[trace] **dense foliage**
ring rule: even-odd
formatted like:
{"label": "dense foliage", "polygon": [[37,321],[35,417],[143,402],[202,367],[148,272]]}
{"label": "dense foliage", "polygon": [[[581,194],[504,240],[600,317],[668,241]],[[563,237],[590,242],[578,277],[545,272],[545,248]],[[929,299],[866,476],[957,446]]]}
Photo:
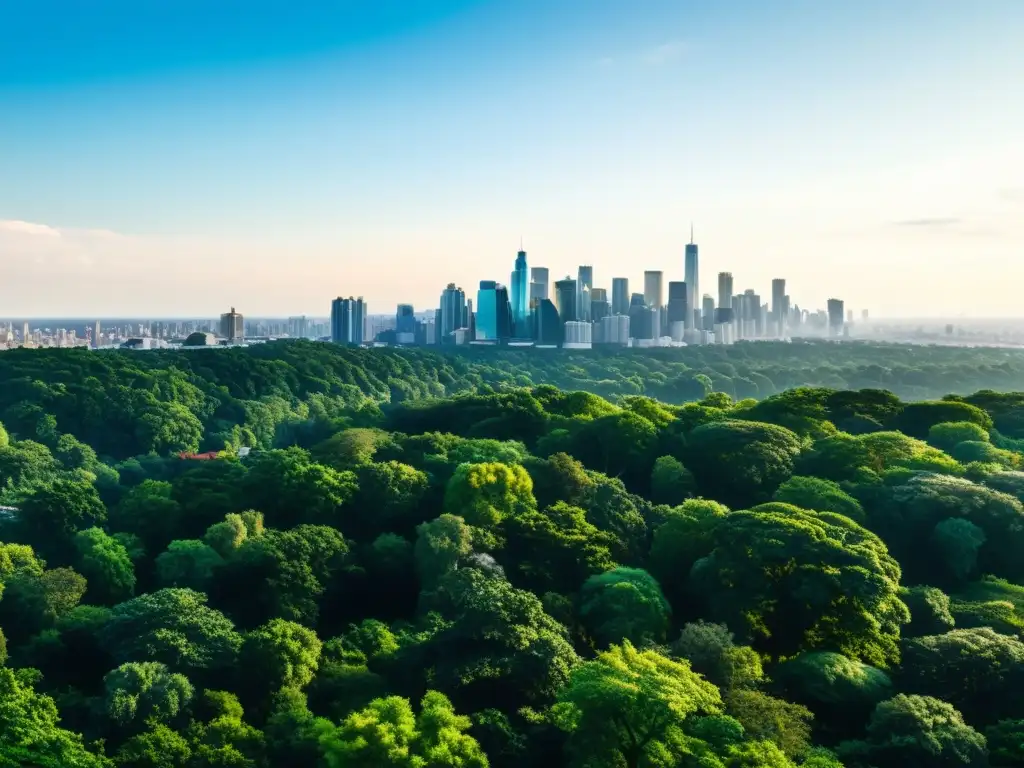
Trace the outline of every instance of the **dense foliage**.
{"label": "dense foliage", "polygon": [[1024,766],[1024,393],[1024,366],[1024,355],[1006,351],[814,343],[551,355],[510,350],[360,350],[288,341],[249,348],[136,353],[24,350],[0,358],[0,765],[87,768],[456,767],[572,765],[589,768],[895,768],[899,766]]}

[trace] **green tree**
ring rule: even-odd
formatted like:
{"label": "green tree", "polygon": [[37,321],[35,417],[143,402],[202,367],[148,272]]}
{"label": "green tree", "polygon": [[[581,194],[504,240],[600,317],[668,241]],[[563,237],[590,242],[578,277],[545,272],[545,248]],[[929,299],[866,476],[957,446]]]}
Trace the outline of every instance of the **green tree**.
{"label": "green tree", "polygon": [[234,662],[241,640],[230,620],[219,612],[208,607],[206,596],[188,589],[168,588],[140,596],[115,606],[109,621],[102,629],[101,637],[116,661],[157,661],[166,664],[171,670],[185,673],[228,667]]}
{"label": "green tree", "polygon": [[539,599],[531,593],[515,589],[505,579],[466,566],[444,576],[433,591],[423,593],[420,611],[438,613],[444,621],[429,628],[422,640],[403,647],[401,654],[407,666],[420,673],[427,669],[433,686],[452,696],[461,706],[472,711],[490,707],[512,710],[525,705],[535,705],[553,696],[565,682],[578,657],[568,642],[566,629],[545,612]]}
{"label": "green tree", "polygon": [[242,483],[242,495],[246,507],[260,509],[271,527],[288,528],[301,523],[336,525],[344,523],[340,509],[352,501],[357,489],[356,476],[350,472],[339,471],[311,461],[309,453],[299,448],[261,452],[249,464],[249,469]]}
{"label": "green tree", "polygon": [[131,738],[122,745],[115,755],[114,762],[119,768],[178,768],[189,764],[192,753],[188,740],[167,725],[155,723],[152,728]]}
{"label": "green tree", "polygon": [[802,650],[835,649],[847,656],[883,667],[898,659],[899,626],[910,619],[906,607],[899,599],[900,569],[877,537],[845,517],[831,513],[816,513],[792,507],[790,511],[734,512],[721,519],[711,533],[712,551],[693,566],[689,587],[707,606],[712,617],[755,639],[754,645],[773,656],[787,656]]}
{"label": "green tree", "polygon": [[202,592],[206,591],[213,579],[217,568],[224,564],[224,560],[214,548],[199,540],[177,540],[171,542],[166,551],[160,554],[155,560],[158,582],[165,587],[184,587]]}
{"label": "green tree", "polygon": [[283,687],[303,688],[311,682],[318,668],[322,645],[314,631],[295,623],[281,619],[274,619],[265,625],[247,634],[244,639],[239,658],[239,669],[245,670],[243,683],[246,688],[255,688],[267,696]]}
{"label": "green tree", "polygon": [[81,736],[60,728],[58,710],[52,698],[35,692],[33,685],[37,677],[32,670],[14,670],[0,666],[0,766],[29,766],[41,768],[105,768],[110,764],[101,757],[93,754],[84,747]]}
{"label": "green tree", "polygon": [[136,580],[133,564],[126,549],[123,544],[99,528],[94,527],[78,532],[74,538],[74,544],[78,554],[77,566],[88,581],[87,595],[91,601],[109,605],[122,601],[131,597],[134,591]]}
{"label": "green tree", "polygon": [[836,482],[813,477],[794,476],[782,484],[773,496],[774,500],[806,509],[822,512],[832,512],[843,515],[861,524],[865,522],[865,512],[859,501],[845,492]]}
{"label": "green tree", "polygon": [[915,638],[904,642],[901,681],[903,689],[930,696],[940,696],[955,706],[974,723],[991,723],[1017,712],[1022,702],[1021,691],[1024,684],[1024,644],[1015,637],[998,634],[989,627],[969,629],[955,629],[940,635]]}
{"label": "green tree", "polygon": [[984,733],[992,762],[995,765],[1007,768],[1017,768],[1024,765],[1024,720],[1011,719],[1001,721],[985,729]]}
{"label": "green tree", "polygon": [[583,584],[580,599],[580,614],[584,624],[602,647],[627,640],[641,646],[663,641],[667,632],[670,620],[670,608],[657,582],[646,570],[623,567],[618,567],[603,573],[592,576]]}
{"label": "green tree", "polygon": [[922,439],[928,436],[931,428],[936,425],[950,422],[957,423],[969,422],[977,425],[987,431],[993,427],[992,418],[982,409],[964,402],[942,400],[911,403],[907,404],[895,419],[894,424],[895,428],[909,436]]}
{"label": "green tree", "polygon": [[411,530],[411,526],[422,521],[420,509],[429,488],[429,478],[425,473],[408,465],[395,461],[361,465],[356,472],[358,487],[354,505],[360,526],[359,534],[363,535],[388,531],[402,531]]}
{"label": "green tree", "polygon": [[699,621],[684,625],[678,638],[671,644],[670,649],[673,655],[688,661],[692,669],[718,687],[725,694],[737,689],[753,687],[763,679],[763,672],[760,658],[750,647],[736,645],[732,634],[725,625]]}
{"label": "green tree", "polygon": [[157,662],[128,662],[109,672],[104,679],[105,696],[104,703],[107,716],[120,727],[137,729],[145,722],[168,722],[181,714],[193,697],[194,689],[186,676],[170,672],[165,665]]}
{"label": "green tree", "polygon": [[566,593],[573,591],[589,576],[611,569],[614,565],[610,550],[614,543],[613,537],[587,521],[585,510],[562,502],[557,502],[542,512],[533,510],[508,518],[503,525],[507,540],[505,552],[508,561],[527,587],[539,593],[551,590]]}
{"label": "green tree", "polygon": [[965,723],[961,714],[950,704],[930,697],[901,694],[877,705],[868,724],[866,738],[862,741],[843,742],[838,749],[839,756],[849,768],[873,767],[880,768],[983,768],[988,765],[985,738]]}
{"label": "green tree", "polygon": [[661,456],[655,461],[651,476],[651,500],[658,504],[678,505],[694,495],[696,481],[692,473],[684,467],[682,463],[671,456]]}
{"label": "green tree", "polygon": [[959,444],[966,441],[987,443],[991,441],[988,431],[977,423],[963,421],[965,422],[947,422],[936,424],[928,429],[927,442],[940,450],[950,453]]}
{"label": "green tree", "polygon": [[476,740],[467,734],[471,724],[470,717],[458,715],[448,699],[438,691],[428,691],[421,702],[419,716],[415,715],[408,699],[396,696],[374,700],[365,709],[351,714],[335,729],[325,734],[322,741],[325,758],[329,768],[467,768],[488,768],[488,760]]}
{"label": "green tree", "polygon": [[31,544],[37,552],[47,559],[65,563],[70,562],[74,551],[73,543],[74,535],[79,531],[104,524],[106,517],[106,509],[95,488],[86,482],[60,479],[39,488],[20,505],[19,521],[25,543]]}
{"label": "green tree", "polygon": [[536,508],[531,479],[525,468],[498,463],[464,464],[459,466],[448,483],[444,501],[444,509],[447,514],[461,516],[469,525],[484,528],[494,528],[508,516],[520,514]]}
{"label": "green tree", "polygon": [[169,482],[147,479],[126,492],[118,504],[111,512],[111,526],[115,531],[132,533],[140,537],[148,552],[157,552],[162,550],[174,537],[180,523],[182,512],[180,505],[172,496],[172,486]]}
{"label": "green tree", "polygon": [[472,552],[472,540],[471,531],[462,518],[454,515],[443,514],[436,519],[417,527],[417,537],[414,549],[415,567],[421,583],[425,587],[431,587],[446,574],[452,571],[460,560]]}
{"label": "green tree", "polygon": [[705,424],[694,429],[689,435],[683,461],[697,478],[698,490],[732,507],[742,507],[769,500],[778,487],[793,474],[795,458],[800,454],[801,446],[799,438],[789,430],[772,424],[732,420]]}
{"label": "green tree", "polygon": [[569,749],[577,765],[620,765],[626,768],[639,768],[649,757],[665,750],[674,730],[690,715],[720,712],[721,700],[717,689],[692,671],[686,662],[673,661],[653,651],[638,651],[627,640],[620,646],[613,646],[593,660],[582,664],[573,671],[567,685],[561,690],[553,713],[557,724],[570,734]]}
{"label": "green tree", "polygon": [[951,603],[949,596],[936,587],[924,586],[918,586],[901,589],[901,598],[910,611],[911,621],[901,629],[901,633],[904,638],[940,634],[948,631],[954,627],[955,621],[950,611]]}

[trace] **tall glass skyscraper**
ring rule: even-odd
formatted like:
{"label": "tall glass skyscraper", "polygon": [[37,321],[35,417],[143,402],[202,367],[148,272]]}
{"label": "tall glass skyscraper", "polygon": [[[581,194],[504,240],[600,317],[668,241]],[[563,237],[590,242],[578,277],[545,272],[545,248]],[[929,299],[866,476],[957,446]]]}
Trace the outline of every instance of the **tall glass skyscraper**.
{"label": "tall glass skyscraper", "polygon": [[685,281],[687,288],[687,305],[689,312],[686,325],[687,328],[701,327],[701,323],[695,322],[699,314],[701,306],[701,294],[699,288],[699,268],[698,247],[693,241],[693,230],[691,224],[691,242],[685,247]]}
{"label": "tall glass skyscraper", "polygon": [[567,276],[565,279],[555,282],[555,294],[559,316],[562,323],[573,321],[578,319],[577,310],[577,280]]}
{"label": "tall glass skyscraper", "polygon": [[476,339],[480,341],[501,341],[508,340],[512,335],[512,325],[513,321],[512,312],[508,291],[506,287],[494,281],[480,281],[477,300],[475,332]]}
{"label": "tall glass skyscraper", "polygon": [[578,267],[577,290],[577,319],[583,321],[590,322],[590,303],[591,299],[590,292],[593,287],[593,267],[588,265],[582,265]]}
{"label": "tall glass skyscraper", "polygon": [[613,314],[620,315],[624,315],[628,314],[630,305],[630,298],[628,278],[622,277],[614,277],[612,280],[612,291],[611,310]]}
{"label": "tall glass skyscraper", "polygon": [[362,298],[338,298],[332,301],[331,322],[331,338],[334,343],[343,344],[363,344],[365,308]]}
{"label": "tall glass skyscraper", "polygon": [[449,283],[441,295],[437,324],[437,332],[441,343],[447,343],[456,329],[468,327],[466,312],[466,304],[465,293],[453,283]]}
{"label": "tall glass skyscraper", "polygon": [[527,253],[521,250],[517,254],[514,270],[511,276],[511,307],[514,325],[514,336],[529,338],[529,310],[530,288],[530,277],[527,265]]}

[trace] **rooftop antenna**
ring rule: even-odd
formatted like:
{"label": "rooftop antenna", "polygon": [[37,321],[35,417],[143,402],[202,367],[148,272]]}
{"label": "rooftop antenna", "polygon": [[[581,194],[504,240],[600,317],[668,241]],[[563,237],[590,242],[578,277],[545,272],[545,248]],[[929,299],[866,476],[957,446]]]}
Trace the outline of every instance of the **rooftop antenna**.
{"label": "rooftop antenna", "polygon": [[693,224],[691,220],[691,238],[690,242],[692,245],[694,241],[693,230]]}
{"label": "rooftop antenna", "polygon": [[523,251],[523,238],[521,234],[520,252],[521,251]]}

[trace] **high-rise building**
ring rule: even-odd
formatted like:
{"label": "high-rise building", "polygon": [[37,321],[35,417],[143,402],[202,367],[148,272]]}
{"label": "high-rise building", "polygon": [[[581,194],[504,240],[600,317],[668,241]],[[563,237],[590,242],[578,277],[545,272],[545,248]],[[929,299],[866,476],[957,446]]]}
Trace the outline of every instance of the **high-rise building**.
{"label": "high-rise building", "polygon": [[630,336],[630,319],[628,315],[622,314],[616,314],[605,317],[601,320],[601,330],[600,335],[602,343],[624,346],[628,344]]}
{"label": "high-rise building", "polygon": [[[593,298],[591,300],[591,322],[596,324],[600,323],[603,318],[611,315],[611,310],[610,303],[605,299],[598,300]],[[595,294],[600,289],[595,289]]]}
{"label": "high-rise building", "polygon": [[607,290],[603,288],[592,288],[591,293],[591,301],[594,302],[603,301],[607,301]]}
{"label": "high-rise building", "polygon": [[450,343],[452,334],[459,328],[467,328],[469,324],[466,315],[467,311],[466,300],[464,291],[453,283],[449,283],[446,288],[441,294],[437,320],[437,331],[440,343]]}
{"label": "high-rise building", "polygon": [[[474,338],[479,341],[491,341],[502,342],[512,338],[514,321],[508,290],[505,286],[494,281],[481,281],[478,295]],[[524,325],[528,329],[528,320]]]}
{"label": "high-rise building", "polygon": [[771,286],[772,291],[771,300],[771,315],[774,326],[775,335],[781,338],[785,336],[787,331],[787,321],[788,311],[786,297],[786,280],[781,278],[772,279]]}
{"label": "high-rise building", "polygon": [[616,277],[612,279],[612,299],[611,301],[612,313],[618,315],[624,315],[628,314],[630,303],[630,298],[628,278],[622,277]]}
{"label": "high-rise building", "polygon": [[236,312],[233,306],[229,313],[222,314],[220,318],[220,335],[226,339],[230,343],[240,343],[244,337],[244,320],[242,315]]}
{"label": "high-rise building", "polygon": [[555,282],[555,295],[559,317],[562,323],[573,321],[578,319],[577,310],[577,280],[567,276],[566,278]]}
{"label": "high-rise building", "polygon": [[287,328],[287,333],[292,338],[308,338],[310,334],[308,318],[305,316],[288,317]]}
{"label": "high-rise building", "polygon": [[718,291],[719,295],[718,302],[718,307],[724,309],[732,308],[733,287],[733,277],[731,272],[720,272],[718,275]]}
{"label": "high-rise building", "polygon": [[687,323],[687,327],[701,327],[701,323],[697,322],[701,305],[699,300],[701,296],[699,288],[699,263],[698,248],[693,239],[693,229],[691,224],[691,240],[685,249],[685,282],[687,286],[687,306],[693,314],[693,320]]}
{"label": "high-rise building", "polygon": [[846,312],[846,320],[847,324],[853,324],[854,320],[854,313],[853,309],[848,309]]}
{"label": "high-rise building", "polygon": [[669,281],[668,286],[667,321],[671,327],[671,323],[680,322],[685,323],[687,315],[687,286],[685,282],[679,281]]}
{"label": "high-rise building", "polygon": [[837,336],[842,335],[844,326],[844,301],[837,299],[827,299],[827,309],[829,333],[830,336]]}
{"label": "high-rise building", "polygon": [[577,290],[577,316],[579,320],[586,322],[590,322],[590,303],[591,299],[590,292],[593,287],[593,267],[588,265],[582,265],[578,267]]}
{"label": "high-rise building", "polygon": [[663,273],[660,271],[644,271],[644,299],[647,306],[656,309],[660,309],[663,305]]}
{"label": "high-rise building", "polygon": [[531,281],[530,286],[530,303],[548,298],[548,287],[547,282]]}
{"label": "high-rise building", "polygon": [[571,349],[589,349],[592,345],[592,336],[593,326],[590,322],[576,321],[569,321],[564,323],[563,329],[564,333],[563,347]]}
{"label": "high-rise building", "polygon": [[[537,299],[549,298],[549,272],[547,267],[532,267],[530,270],[531,292],[531,298],[539,298]],[[536,289],[532,288],[534,284],[539,284],[543,288]]]}
{"label": "high-rise building", "polygon": [[99,320],[96,320],[94,326],[92,340],[92,347],[95,349],[99,349],[101,342],[101,324]]}
{"label": "high-rise building", "polygon": [[713,297],[708,294],[704,294],[702,300],[702,321],[701,326],[703,330],[709,331],[713,331],[714,327],[714,317],[715,303]]}
{"label": "high-rise building", "polygon": [[[398,304],[396,312],[396,323],[395,328],[397,339],[399,343],[412,343],[415,337],[417,324],[413,305],[409,304]],[[406,336],[411,337],[406,340]]]}
{"label": "high-rise building", "polygon": [[534,339],[536,344],[540,346],[561,346],[564,337],[562,324],[557,310],[554,304],[550,299],[544,298],[539,301],[534,309]]}
{"label": "high-rise building", "polygon": [[862,321],[867,322],[869,319],[869,310],[867,309],[863,309],[862,312]]}
{"label": "high-rise building", "polygon": [[331,341],[338,344],[362,344],[364,339],[365,306],[361,297],[357,298],[342,298],[338,297],[332,302],[331,319]]}
{"label": "high-rise building", "polygon": [[527,253],[521,249],[517,254],[514,270],[511,276],[511,308],[515,330],[513,335],[524,337],[529,337],[529,303],[530,283],[527,265]]}

